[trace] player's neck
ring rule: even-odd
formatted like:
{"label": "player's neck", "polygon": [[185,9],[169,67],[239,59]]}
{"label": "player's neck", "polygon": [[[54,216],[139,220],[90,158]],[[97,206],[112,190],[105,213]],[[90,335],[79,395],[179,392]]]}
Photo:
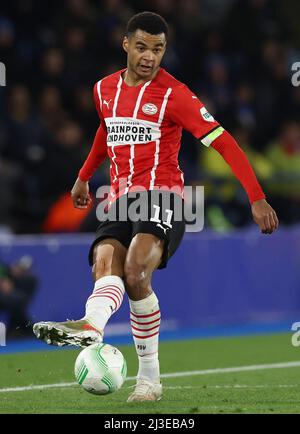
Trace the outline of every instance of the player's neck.
{"label": "player's neck", "polygon": [[136,87],[134,86],[139,86],[140,84],[144,84],[154,79],[158,73],[160,68],[159,68],[150,76],[146,79],[141,77],[138,75],[133,71],[129,68],[122,74],[124,82],[129,86]]}

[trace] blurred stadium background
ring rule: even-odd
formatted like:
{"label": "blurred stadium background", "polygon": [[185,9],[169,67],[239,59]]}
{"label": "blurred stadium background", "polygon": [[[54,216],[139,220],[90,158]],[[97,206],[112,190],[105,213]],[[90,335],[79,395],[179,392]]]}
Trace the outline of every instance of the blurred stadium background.
{"label": "blurred stadium background", "polygon": [[[294,87],[291,81],[293,63],[300,60],[299,2],[274,0],[71,0],[59,1],[16,0],[0,5],[0,61],[6,65],[7,87],[0,87],[0,318],[10,324],[10,338],[31,334],[30,321],[75,319],[83,315],[85,301],[91,289],[92,282],[86,256],[97,223],[94,209],[87,213],[72,209],[69,192],[91,145],[98,121],[92,98],[92,86],[99,78],[125,66],[126,58],[120,46],[126,22],[132,14],[145,10],[156,11],[166,17],[171,29],[169,43],[163,66],[197,93],[218,121],[233,134],[248,156],[271,204],[277,212],[281,223],[280,231],[270,237],[261,235],[253,224],[247,197],[217,153],[202,147],[188,134],[183,135],[180,159],[187,185],[205,185],[205,229],[199,234],[186,234],[182,245],[167,269],[156,274],[154,284],[161,302],[163,317],[162,329],[165,337],[198,336],[263,331],[289,331],[292,323],[300,319],[300,86]],[[108,334],[129,338],[128,306],[126,302],[109,326]],[[100,169],[91,182],[91,190],[94,194],[99,185],[108,183],[108,165]],[[184,302],[178,302],[184,293]]]}

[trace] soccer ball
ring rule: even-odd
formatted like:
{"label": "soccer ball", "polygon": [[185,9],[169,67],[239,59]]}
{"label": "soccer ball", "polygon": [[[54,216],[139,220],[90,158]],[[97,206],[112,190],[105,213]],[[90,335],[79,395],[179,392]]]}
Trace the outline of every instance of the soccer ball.
{"label": "soccer ball", "polygon": [[75,376],[78,383],[88,392],[98,395],[105,395],[113,392],[121,388],[125,380],[127,372],[127,365],[122,353],[116,348],[110,345],[102,343],[97,343],[87,347],[81,351],[76,360],[75,365]]}

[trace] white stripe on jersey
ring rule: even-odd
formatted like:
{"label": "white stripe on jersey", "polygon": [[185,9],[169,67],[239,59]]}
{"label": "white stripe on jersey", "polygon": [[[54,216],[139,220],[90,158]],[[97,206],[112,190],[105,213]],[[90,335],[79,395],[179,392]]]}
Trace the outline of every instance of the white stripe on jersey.
{"label": "white stripe on jersey", "polygon": [[159,119],[158,123],[161,125],[163,120],[165,111],[169,96],[171,94],[172,90],[172,88],[168,88],[168,89],[164,97],[164,99],[160,112]]}
{"label": "white stripe on jersey", "polygon": [[130,146],[130,160],[129,158],[130,173],[127,180],[127,186],[125,190],[125,193],[126,195],[129,189],[132,184],[132,177],[134,173],[134,166],[133,162],[135,154],[134,153],[134,145]]}
{"label": "white stripe on jersey", "polygon": [[[121,91],[122,79],[122,75],[120,75],[120,78],[117,85],[117,90],[116,95],[114,100],[113,111],[113,117],[116,117],[116,111],[120,93]],[[115,160],[116,160],[116,155],[114,150],[114,146],[112,146],[112,150],[113,156],[112,160],[115,166],[115,176],[112,182],[114,183],[117,179],[118,174],[119,175],[117,163]]]}
{"label": "white stripe on jersey", "polygon": [[[154,158],[154,163],[153,167],[151,171],[151,177],[149,189],[151,190],[154,188],[154,184],[156,176],[155,174],[159,161],[160,143],[160,139],[159,139],[157,140],[156,141],[156,148]],[[165,111],[169,96],[172,92],[172,88],[168,88],[168,89],[164,97],[164,99],[163,103],[161,107],[158,123],[160,128],[164,117]]]}
{"label": "white stripe on jersey", "polygon": [[121,90],[122,81],[122,77],[120,74],[120,78],[117,85],[117,90],[116,95],[114,100],[113,111],[113,115],[111,116],[116,117],[116,110],[118,102],[119,97]]}
{"label": "white stripe on jersey", "polygon": [[[132,179],[134,172],[134,155],[135,157],[134,149],[134,145],[130,145],[130,157],[129,162],[130,172],[127,181],[127,186],[125,190],[124,194],[127,194],[132,184]],[[146,87],[150,85],[151,81],[147,81],[142,87],[139,93],[136,103],[133,115],[133,118],[136,119],[142,98],[145,91]]]}
{"label": "white stripe on jersey", "polygon": [[114,149],[114,145],[111,149],[113,154],[112,160],[115,166],[115,176],[112,182],[114,183],[117,179],[118,174],[119,176],[118,168],[117,164],[115,160],[116,159],[116,155]]}
{"label": "white stripe on jersey", "polygon": [[151,171],[151,177],[149,189],[152,190],[154,186],[155,177],[155,173],[158,165],[159,159],[160,143],[160,139],[156,140],[156,146],[154,158],[154,164]]}
{"label": "white stripe on jersey", "polygon": [[150,85],[151,81],[149,81],[144,84],[140,91],[137,99],[136,104],[133,115],[133,118],[136,118],[137,116],[138,111],[140,106],[141,100],[147,86]]}
{"label": "white stripe on jersey", "polygon": [[102,104],[101,89],[101,84],[102,80],[100,80],[99,82],[98,80],[97,87],[97,91],[99,99],[100,106],[100,110],[102,110]]}
{"label": "white stripe on jersey", "polygon": [[[184,187],[184,175],[179,166],[178,164],[177,168],[181,173],[181,180]],[[184,198],[184,191],[182,191],[182,195],[181,193],[182,198]]]}

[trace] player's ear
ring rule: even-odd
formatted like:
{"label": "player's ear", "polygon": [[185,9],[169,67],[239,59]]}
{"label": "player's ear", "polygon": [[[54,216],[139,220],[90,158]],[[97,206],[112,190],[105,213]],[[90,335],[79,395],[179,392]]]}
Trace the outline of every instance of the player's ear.
{"label": "player's ear", "polygon": [[124,36],[122,45],[125,52],[128,53],[128,42],[129,44],[128,37],[126,36]]}

